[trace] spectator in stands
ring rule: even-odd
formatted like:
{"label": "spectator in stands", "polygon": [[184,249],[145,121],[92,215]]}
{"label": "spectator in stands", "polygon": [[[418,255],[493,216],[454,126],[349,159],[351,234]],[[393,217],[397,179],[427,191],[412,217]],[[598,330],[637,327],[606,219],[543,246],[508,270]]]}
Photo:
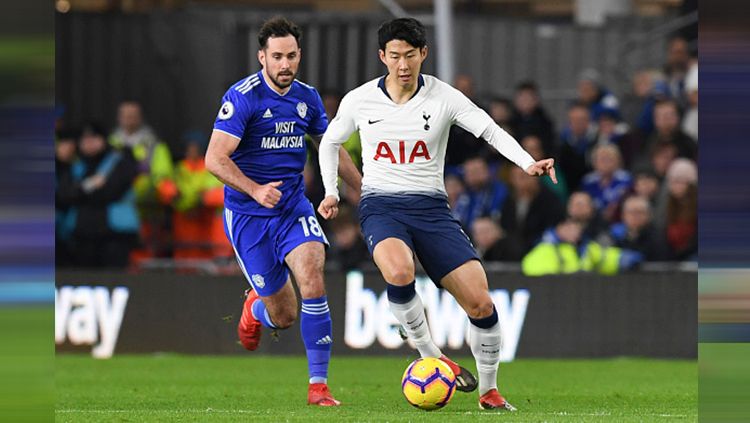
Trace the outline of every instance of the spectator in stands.
{"label": "spectator in stands", "polygon": [[596,144],[608,144],[610,143],[619,145],[622,138],[627,133],[629,128],[627,124],[621,121],[620,115],[615,109],[603,109],[600,114],[597,127],[598,131],[596,137]]}
{"label": "spectator in stands", "polygon": [[516,88],[514,99],[514,106],[513,115],[510,124],[514,136],[519,140],[530,135],[535,135],[541,140],[544,150],[552,154],[556,153],[556,148],[554,134],[554,125],[551,119],[540,103],[540,98],[537,86],[533,81],[526,81],[519,84]]}
{"label": "spectator in stands", "polygon": [[473,79],[470,75],[466,74],[457,74],[454,80],[454,87],[476,104],[478,104],[474,96],[474,83]]}
{"label": "spectator in stands", "polygon": [[686,159],[677,159],[670,165],[666,179],[666,198],[661,202],[657,214],[662,221],[657,225],[661,230],[665,230],[668,244],[671,252],[670,258],[674,260],[694,260],[697,253],[697,167],[693,161]]}
{"label": "spectator in stands", "polygon": [[[656,72],[648,69],[644,69],[636,72],[632,78],[632,84],[629,91],[623,95],[620,108],[623,120],[636,128],[646,130],[646,128],[641,128],[640,121],[642,115],[652,100],[652,92],[655,85]],[[652,112],[648,110],[649,121]]]}
{"label": "spectator in stands", "polygon": [[513,116],[513,110],[511,102],[508,99],[500,97],[494,97],[489,104],[489,114],[495,122],[497,124],[508,133],[515,136],[513,129],[511,126],[511,120]]}
{"label": "spectator in stands", "polygon": [[616,211],[619,204],[632,186],[632,179],[630,173],[622,169],[619,149],[614,144],[605,144],[596,146],[592,153],[592,159],[595,170],[585,176],[581,188],[592,197],[595,206],[605,220],[611,222],[617,220]]}
{"label": "spectator in stands", "polygon": [[591,196],[587,193],[582,191],[578,191],[571,194],[567,204],[567,218],[581,224],[583,231],[583,236],[590,239],[595,239],[603,231],[607,229],[607,223],[601,217],[595,208]]}
{"label": "spectator in stands", "polygon": [[511,194],[502,207],[500,223],[508,238],[518,246],[523,254],[530,250],[533,245],[538,241],[545,229],[554,226],[564,218],[564,210],[562,204],[555,195],[540,184],[540,179],[526,175],[524,171],[515,165],[511,171]]}
{"label": "spectator in stands", "polygon": [[[199,131],[189,131],[184,136],[185,146],[185,158],[178,163],[175,169],[174,182],[169,190],[162,190],[163,201],[173,206],[172,224],[175,258],[197,258],[232,257],[233,252],[224,232],[223,222],[224,200],[222,183],[206,170],[204,158],[208,137]],[[171,185],[165,182],[164,186]]]}
{"label": "spectator in stands", "polygon": [[687,106],[688,108],[683,118],[682,125],[682,130],[696,142],[698,142],[698,65],[697,61],[693,63],[688,71],[685,82],[685,86],[687,97]]}
{"label": "spectator in stands", "polygon": [[[554,167],[558,183],[556,185],[550,178],[546,177],[541,178],[542,185],[557,195],[562,204],[566,202],[568,193],[565,175],[560,166],[559,163],[555,163]],[[529,135],[521,139],[521,146],[536,160],[541,160],[546,157],[549,157],[549,153],[545,151],[542,143],[539,137],[535,135]]]}
{"label": "spectator in stands", "polygon": [[174,171],[172,157],[169,149],[165,143],[158,139],[155,133],[145,122],[141,106],[137,101],[125,101],[119,104],[117,118],[118,126],[109,137],[109,143],[117,149],[129,148],[137,163],[138,174],[133,186],[139,213],[142,220],[141,234],[150,255],[163,256],[169,255],[170,236],[169,225],[169,211],[164,202],[159,200],[159,189],[170,189],[162,185],[172,180]]}
{"label": "spectator in stands", "polygon": [[648,151],[647,140],[653,135],[655,127],[654,118],[654,109],[658,103],[668,100],[669,96],[666,83],[661,75],[652,76],[654,82],[650,92],[646,96],[643,100],[643,104],[638,116],[627,122],[632,123],[629,131],[621,137],[618,143],[623,157],[623,161],[626,167],[630,167],[634,165],[643,158],[644,151]]}
{"label": "spectator in stands", "polygon": [[456,213],[456,209],[460,196],[465,192],[465,188],[462,181],[458,175],[453,174],[449,174],[445,176],[445,182],[444,180],[448,203],[454,217],[460,221],[459,215]]}
{"label": "spectator in stands", "polygon": [[678,151],[676,145],[669,143],[659,143],[652,146],[649,151],[649,164],[661,182],[666,176],[667,171],[672,162],[678,157]]}
{"label": "spectator in stands", "polygon": [[636,131],[628,134],[620,144],[626,166],[637,166],[643,152],[647,152],[652,162],[652,166],[659,176],[663,177],[669,164],[673,158],[672,153],[676,156],[694,159],[697,155],[697,143],[680,129],[680,118],[676,103],[672,100],[663,100],[655,104],[653,114],[655,129],[649,138],[644,138],[642,132]]}
{"label": "spectator in stands", "polygon": [[682,107],[686,106],[685,84],[685,79],[691,60],[688,42],[683,38],[678,36],[671,39],[668,44],[667,60],[664,67],[664,72],[667,79],[668,91],[671,98],[675,100],[677,104]]}
{"label": "spectator in stands", "polygon": [[545,232],[541,242],[532,249],[522,260],[522,272],[528,276],[538,276],[554,274],[567,274],[581,272],[597,272],[601,274],[610,275],[632,268],[641,262],[642,257],[639,253],[612,247],[605,247],[583,236],[583,229],[581,223],[568,219],[556,225]]}
{"label": "spectator in stands", "polygon": [[66,203],[65,198],[61,198],[61,193],[60,188],[71,185],[72,171],[72,166],[76,159],[76,146],[78,135],[75,130],[66,129],[61,127],[56,133],[55,148],[55,183],[56,190],[55,207],[55,262],[57,266],[65,266],[73,263],[72,252],[70,248],[70,241],[75,221],[69,217],[70,213],[70,204]]}
{"label": "spectator in stands", "polygon": [[599,72],[594,69],[587,69],[581,72],[577,86],[578,95],[577,102],[584,104],[589,108],[592,120],[597,122],[601,113],[604,109],[614,110],[619,113],[619,100],[603,86]]}
{"label": "spectator in stands", "polygon": [[472,240],[482,260],[486,262],[493,261],[503,261],[516,260],[520,255],[516,245],[504,236],[504,232],[496,221],[486,216],[477,218],[473,223],[471,228]]}
{"label": "spectator in stands", "polygon": [[599,239],[600,244],[639,252],[646,261],[654,261],[665,260],[668,256],[665,243],[659,232],[655,230],[652,224],[652,210],[648,199],[643,197],[630,196],[623,203],[622,222],[613,224]]}
{"label": "spectator in stands", "polygon": [[588,155],[596,140],[596,127],[592,125],[589,108],[580,103],[574,103],[568,110],[568,124],[561,134],[560,153],[560,166],[566,176],[569,190],[574,190],[578,189],[580,182],[585,174],[590,170]]}
{"label": "spectator in stands", "polygon": [[72,231],[72,248],[76,265],[87,267],[124,267],[128,264],[129,254],[137,242],[139,224],[132,184],[138,170],[129,149],[115,150],[106,141],[106,134],[102,128],[95,124],[86,124],[83,128],[79,142],[79,158],[72,164],[70,180],[58,186],[58,201],[69,207]]}
{"label": "spectator in stands", "polygon": [[661,182],[655,171],[650,166],[638,166],[633,172],[633,177],[634,181],[633,188],[633,194],[640,197],[647,199],[651,209],[655,208],[661,186]]}
{"label": "spectator in stands", "polygon": [[653,130],[653,111],[654,105],[658,102],[669,98],[669,90],[663,74],[660,71],[647,69],[639,71],[633,76],[632,92],[626,95],[621,108],[623,119],[642,135],[642,137],[647,137]]}
{"label": "spectator in stands", "polygon": [[654,117],[655,131],[649,139],[647,143],[647,148],[656,144],[665,143],[669,143],[675,145],[678,151],[678,156],[688,158],[694,160],[697,154],[697,146],[696,142],[683,132],[680,126],[680,116],[677,104],[671,100],[665,100],[656,104],[654,110]]}
{"label": "spectator in stands", "polygon": [[480,216],[487,216],[498,219],[508,192],[507,187],[499,181],[492,178],[486,161],[481,157],[472,157],[463,164],[465,189],[463,193],[458,197],[454,211],[462,225],[466,228],[471,228],[472,222]]}
{"label": "spectator in stands", "polygon": [[332,240],[331,247],[328,253],[332,263],[338,266],[339,270],[346,271],[361,268],[363,263],[369,262],[369,253],[361,235],[360,229],[354,211],[350,205],[345,203],[339,206],[339,213],[337,218],[331,222],[332,234]]}

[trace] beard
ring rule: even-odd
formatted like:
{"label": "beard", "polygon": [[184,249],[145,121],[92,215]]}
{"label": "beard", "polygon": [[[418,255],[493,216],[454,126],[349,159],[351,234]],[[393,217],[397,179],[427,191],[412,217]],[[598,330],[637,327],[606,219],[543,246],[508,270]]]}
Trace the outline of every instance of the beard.
{"label": "beard", "polygon": [[[269,77],[274,84],[279,88],[284,89],[290,86],[294,80],[296,76],[296,74],[292,72],[286,72],[284,73],[279,73],[275,75],[269,75]],[[288,82],[283,83],[278,79],[283,76],[291,77]]]}

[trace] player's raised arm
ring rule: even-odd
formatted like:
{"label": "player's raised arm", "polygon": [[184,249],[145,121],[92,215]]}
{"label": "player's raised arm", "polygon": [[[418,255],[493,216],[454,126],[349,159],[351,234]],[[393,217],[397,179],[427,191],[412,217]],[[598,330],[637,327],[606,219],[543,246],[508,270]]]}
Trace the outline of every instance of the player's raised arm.
{"label": "player's raised arm", "polygon": [[205,158],[206,169],[222,182],[238,191],[243,192],[255,199],[258,203],[267,208],[273,208],[281,198],[282,193],[276,188],[281,184],[280,180],[263,185],[258,184],[246,176],[242,172],[230,157],[239,144],[240,139],[225,132],[214,130],[211,137]]}
{"label": "player's raised arm", "polygon": [[[319,150],[319,164],[321,171],[321,176],[325,190],[325,197],[318,208],[318,212],[326,219],[335,218],[338,212],[339,195],[337,187],[340,152],[340,147],[357,128],[353,118],[353,109],[349,94],[343,98],[336,116],[330,123],[320,143]],[[356,176],[350,174],[351,169],[347,170],[348,166],[344,161],[344,168],[342,168],[342,174],[349,185],[361,185],[361,179],[355,167]],[[347,154],[347,158],[351,161]]]}
{"label": "player's raised arm", "polygon": [[529,153],[525,151],[513,137],[495,123],[489,115],[457,90],[451,88],[448,95],[452,97],[453,115],[453,122],[475,135],[485,140],[504,156],[523,169],[528,175],[535,176],[550,175],[553,182],[557,183],[554,167],[554,159],[550,158],[538,161],[534,160]]}

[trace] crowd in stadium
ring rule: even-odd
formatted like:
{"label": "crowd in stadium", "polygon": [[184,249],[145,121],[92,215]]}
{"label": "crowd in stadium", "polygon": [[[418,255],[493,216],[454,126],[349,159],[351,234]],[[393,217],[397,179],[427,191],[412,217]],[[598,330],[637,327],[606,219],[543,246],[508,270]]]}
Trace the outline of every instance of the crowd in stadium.
{"label": "crowd in stadium", "polygon": [[[582,70],[577,85],[577,98],[569,103],[566,122],[556,122],[545,109],[538,85],[532,80],[517,83],[512,98],[474,96],[470,75],[458,75],[453,85],[484,109],[536,159],[555,157],[558,185],[547,178],[532,178],[503,158],[485,142],[456,126],[452,127],[446,155],[445,181],[450,209],[485,261],[521,261],[524,273],[531,275],[581,271],[612,273],[637,267],[642,262],[695,260],[697,253],[697,200],[698,78],[697,61],[683,38],[670,39],[663,67],[635,72],[629,92],[610,92],[595,69]],[[148,258],[205,259],[234,257],[223,230],[223,185],[205,169],[203,159],[209,134],[194,131],[184,134],[184,158],[176,162],[167,144],[149,127],[141,106],[136,101],[123,101],[117,111],[117,127],[111,132],[93,122],[86,123],[76,129],[58,127],[56,139],[56,259],[59,266],[102,267],[124,267]],[[357,193],[343,190],[343,202],[338,219],[323,223],[331,245],[327,261],[343,269],[356,268],[370,259],[360,233],[356,211]],[[323,195],[315,150],[309,147],[309,161],[304,173],[308,197],[317,206]],[[335,115],[341,95],[325,91],[321,94],[330,119]],[[361,164],[359,140],[356,133],[345,145],[357,165]]]}

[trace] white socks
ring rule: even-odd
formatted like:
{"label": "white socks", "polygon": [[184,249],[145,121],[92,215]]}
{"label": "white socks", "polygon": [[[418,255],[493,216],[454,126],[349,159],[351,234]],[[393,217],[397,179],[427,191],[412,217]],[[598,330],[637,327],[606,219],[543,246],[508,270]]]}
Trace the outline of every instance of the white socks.
{"label": "white socks", "polygon": [[433,357],[438,358],[442,356],[440,349],[433,343],[429,330],[422,302],[417,293],[409,302],[402,304],[389,301],[390,308],[392,312],[405,329],[409,338],[414,342],[422,358],[423,357]]}
{"label": "white socks", "polygon": [[497,376],[500,359],[501,333],[499,322],[489,328],[485,329],[470,324],[470,347],[475,359],[478,373],[479,390],[479,394],[482,395],[493,388],[497,389]]}

